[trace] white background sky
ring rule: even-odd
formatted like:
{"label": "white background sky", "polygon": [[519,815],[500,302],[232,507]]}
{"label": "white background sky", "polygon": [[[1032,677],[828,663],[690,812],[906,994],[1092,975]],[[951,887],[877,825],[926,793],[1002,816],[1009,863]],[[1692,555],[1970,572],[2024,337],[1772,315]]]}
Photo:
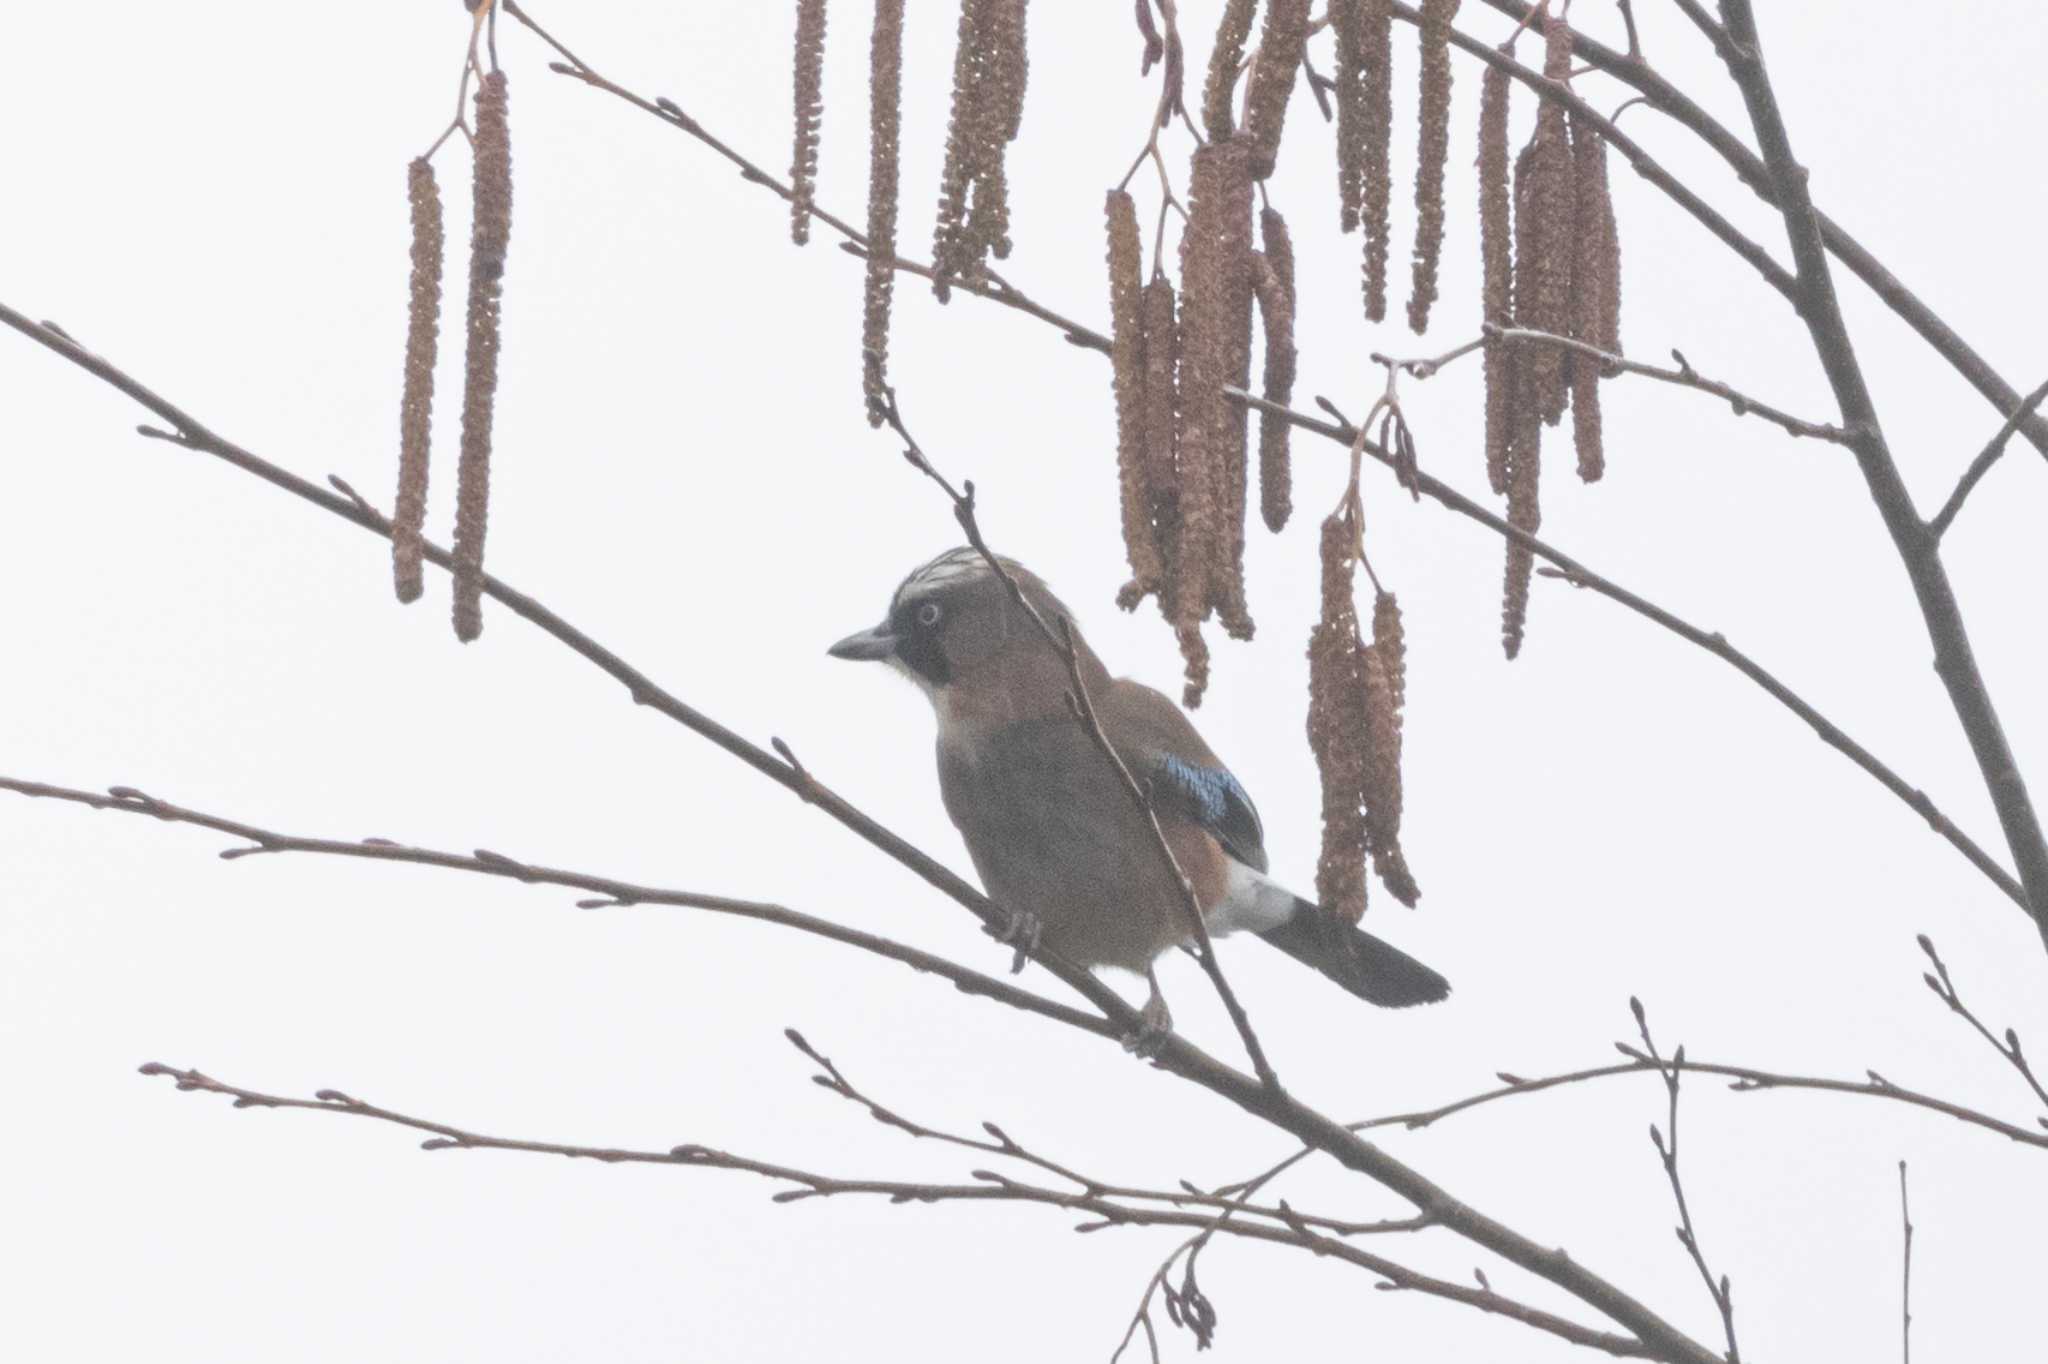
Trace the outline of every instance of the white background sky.
{"label": "white background sky", "polygon": [[[850,1354],[1015,1360],[1106,1357],[1170,1233],[1072,1234],[1046,1209],[896,1208],[844,1199],[778,1209],[751,1177],[479,1153],[421,1154],[401,1131],[310,1114],[244,1113],[133,1073],[152,1058],[295,1094],[327,1086],[501,1135],[663,1147],[690,1140],[842,1172],[956,1179],[976,1162],[910,1144],[812,1086],[779,1030],[796,1024],[877,1096],[930,1123],[998,1122],[1058,1158],[1116,1179],[1223,1182],[1286,1153],[1287,1140],[1105,1046],[820,942],[682,911],[576,912],[569,894],[410,868],[266,858],[224,865],[206,832],[12,799],[0,805],[1,1353],[20,1359],[776,1360]],[[1373,558],[1405,603],[1411,642],[1407,844],[1426,896],[1413,914],[1381,900],[1369,923],[1454,979],[1448,1005],[1399,1015],[1366,1011],[1254,942],[1225,960],[1294,1089],[1347,1119],[1436,1103],[1518,1073],[1601,1064],[1641,994],[1661,1038],[1699,1057],[1920,1085],[2030,1122],[2018,1082],[1921,987],[1914,932],[1934,934],[1974,1004],[2048,1053],[2048,964],[2025,918],[1903,807],[1727,668],[1599,599],[1540,579],[1524,659],[1498,654],[1499,543],[1374,473],[1366,491]],[[444,580],[411,611],[391,603],[384,545],[215,462],[131,435],[141,410],[12,333],[0,338],[8,475],[0,522],[9,640],[0,770],[85,787],[117,783],[300,833],[396,837],[786,903],[998,967],[967,915],[500,610],[468,649],[449,638]],[[857,264],[825,242],[791,249],[782,205],[671,128],[546,70],[547,52],[507,24],[516,182],[490,563],[690,700],[757,741],[783,735],[822,778],[952,864],[968,865],[938,803],[924,702],[887,676],[827,660],[824,645],[874,618],[902,571],[955,538],[947,508],[860,419]],[[391,497],[406,262],[404,167],[447,119],[465,23],[457,5],[214,5],[41,6],[13,17],[0,109],[5,302],[65,328],[226,435],[296,471]],[[1680,392],[1624,380],[1608,387],[1610,478],[1585,490],[1555,445],[1543,532],[1590,563],[1754,652],[1999,852],[1997,828],[1935,678],[1904,580],[1848,458]],[[1755,1360],[1895,1358],[1899,1261],[1895,1161],[1913,1164],[1916,1358],[2000,1360],[2037,1355],[2042,1153],[1866,1100],[1722,1091],[1687,1086],[1684,1158],[1701,1230]],[[1767,51],[1816,197],[2023,389],[2039,380],[2041,21],[2011,3],[1921,7],[1763,4]],[[1120,615],[1108,368],[1046,327],[968,297],[940,309],[914,280],[900,288],[895,369],[914,428],[944,468],[981,486],[989,537],[1054,582],[1112,666],[1171,689],[1178,661],[1156,614]],[[1614,1278],[1707,1341],[1718,1334],[1645,1134],[1663,1094],[1648,1077],[1503,1104],[1385,1144],[1466,1200]],[[1139,144],[1149,102],[1126,5],[1040,2],[1032,14],[1033,82],[1012,166],[1018,284],[1091,323],[1106,314],[1099,205]],[[1202,727],[1261,803],[1277,873],[1311,882],[1318,807],[1301,717],[1317,520],[1342,488],[1339,451],[1301,441],[1295,525],[1249,551],[1256,645],[1221,644]],[[1630,351],[1693,363],[1817,420],[1835,415],[1792,313],[1688,220],[1617,164]],[[1548,1340],[1300,1255],[1223,1243],[1204,1262],[1223,1315],[1216,1357],[1563,1358]],[[542,20],[605,74],[680,104],[767,165],[787,166],[790,6],[535,3]],[[1441,350],[1475,330],[1474,69],[1459,60],[1444,298],[1427,342],[1358,317],[1354,239],[1336,236],[1329,134],[1299,94],[1274,196],[1293,222],[1304,290],[1301,393],[1369,405],[1368,349]],[[2017,446],[1958,522],[1947,556],[2014,747],[2048,791],[2042,459]],[[1854,284],[1844,295],[1892,441],[1921,505],[1936,505],[1996,417]],[[928,249],[954,7],[916,3],[907,66],[904,249]],[[857,220],[864,204],[866,6],[833,5],[821,201]],[[1483,491],[1476,363],[1408,392],[1426,467]],[[1669,6],[1638,4],[1651,59],[1730,122],[1742,120],[1710,52]],[[1640,108],[1625,123],[1776,250],[1782,230],[1683,134]],[[1558,1294],[1438,1233],[1384,1249],[1557,1306]],[[1373,1217],[1406,1211],[1381,1191],[1311,1165],[1282,1189],[1296,1204]],[[1231,1035],[1189,963],[1172,961],[1166,984],[1184,1030],[1231,1056]],[[433,528],[450,525],[458,366],[442,372]],[[466,168],[444,160],[452,244],[467,240]],[[1582,22],[1618,42],[1612,6],[1580,0]],[[1395,177],[1405,187],[1413,124],[1403,99]],[[1506,22],[1470,3],[1463,24],[1497,41]],[[1189,3],[1189,40],[1204,52],[1212,5]],[[1396,209],[1397,310],[1412,213]]]}

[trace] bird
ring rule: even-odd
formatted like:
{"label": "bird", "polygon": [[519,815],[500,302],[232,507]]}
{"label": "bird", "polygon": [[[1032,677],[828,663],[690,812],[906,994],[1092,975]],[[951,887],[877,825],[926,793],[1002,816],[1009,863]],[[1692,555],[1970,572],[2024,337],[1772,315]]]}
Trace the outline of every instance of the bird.
{"label": "bird", "polygon": [[934,706],[941,799],[990,898],[1012,919],[1004,939],[1022,948],[1040,944],[1080,967],[1118,967],[1144,976],[1152,988],[1141,1018],[1148,1033],[1170,1032],[1171,1020],[1153,967],[1159,956],[1193,937],[1184,892],[1158,849],[1151,825],[1070,703],[1069,664],[1017,598],[1070,639],[1076,670],[1107,741],[1146,795],[1160,831],[1192,888],[1211,937],[1249,931],[1374,1006],[1399,1008],[1440,1001],[1450,993],[1447,979],[1418,960],[1270,878],[1261,820],[1249,795],[1173,700],[1137,680],[1112,677],[1044,581],[1017,562],[965,546],[939,554],[902,579],[880,624],[844,637],[827,650],[836,659],[883,662],[916,684]]}

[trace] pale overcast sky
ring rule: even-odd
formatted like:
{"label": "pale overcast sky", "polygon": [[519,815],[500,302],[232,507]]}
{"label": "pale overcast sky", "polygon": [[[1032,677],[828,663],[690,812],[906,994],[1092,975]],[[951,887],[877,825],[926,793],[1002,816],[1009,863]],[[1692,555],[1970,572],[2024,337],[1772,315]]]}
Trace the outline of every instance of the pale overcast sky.
{"label": "pale overcast sky", "polygon": [[[419,1150],[400,1130],[316,1114],[245,1112],[134,1073],[151,1059],[294,1095],[326,1087],[498,1135],[658,1148],[694,1141],[838,1173],[957,1180],[982,1161],[885,1130],[814,1086],[780,1031],[794,1024],[879,1099],[936,1126],[995,1121],[1063,1162],[1133,1183],[1239,1179],[1291,1150],[1286,1137],[1102,1044],[808,937],[681,910],[576,911],[573,894],[415,868],[276,857],[222,863],[207,832],[13,797],[0,802],[0,1038],[10,1114],[0,1132],[0,1355],[27,1361],[1105,1359],[1174,1232],[1075,1234],[1049,1209],[767,1201],[775,1186],[738,1174]],[[2031,1124],[2023,1085],[1922,987],[1915,932],[1933,934],[1974,1006],[2048,1056],[2048,958],[2027,919],[1902,805],[1728,667],[1593,595],[1539,578],[1524,657],[1499,656],[1500,542],[1369,474],[1371,552],[1410,623],[1407,846],[1425,895],[1412,913],[1379,896],[1368,924],[1452,977],[1448,1004],[1395,1015],[1367,1010],[1256,943],[1226,943],[1225,962],[1295,1092],[1346,1120],[1430,1105],[1521,1075],[1603,1064],[1641,996],[1661,1040],[1702,1059],[1913,1085]],[[958,907],[499,609],[468,648],[449,638],[444,578],[411,610],[392,603],[383,544],[220,463],[132,435],[140,408],[11,331],[0,336],[8,457],[0,539],[11,638],[0,774],[91,788],[117,784],[292,832],[469,848],[802,908],[998,969],[1005,960]],[[670,126],[546,69],[550,52],[505,24],[516,172],[490,565],[749,738],[783,737],[821,778],[963,872],[969,863],[938,802],[927,706],[910,687],[822,652],[876,616],[904,570],[957,538],[948,508],[860,418],[858,264],[825,240],[791,248],[785,206]],[[16,7],[0,104],[2,302],[68,331],[220,432],[298,473],[391,499],[406,270],[405,165],[448,119],[465,22],[457,5],[116,4]],[[1899,568],[1848,455],[1670,388],[1624,379],[1607,387],[1609,479],[1584,489],[1553,444],[1544,536],[1749,651],[2007,858]],[[1686,1086],[1685,1175],[1707,1253],[1733,1280],[1744,1353],[1758,1361],[1896,1358],[1900,1266],[1896,1162],[1912,1165],[1916,1359],[2035,1359],[2048,1154],[1892,1104]],[[2014,3],[1924,6],[1762,3],[1767,53],[1816,198],[2023,391],[2043,378],[2040,161],[2046,21]],[[935,460],[980,487],[989,538],[1051,580],[1113,668],[1173,690],[1179,661],[1157,614],[1121,615],[1108,366],[1021,314],[902,282],[894,353],[905,409]],[[1475,1206],[1607,1275],[1706,1342],[1719,1340],[1645,1129],[1665,1116],[1661,1086],[1638,1076],[1501,1104],[1384,1143]],[[1126,3],[1040,0],[1014,184],[1014,281],[1058,310],[1102,324],[1101,197],[1136,152],[1151,101]],[[1302,724],[1317,522],[1343,487],[1341,450],[1301,440],[1295,524],[1249,549],[1256,645],[1220,644],[1202,728],[1260,802],[1277,875],[1312,883],[1319,803]],[[1520,1327],[1277,1248],[1220,1243],[1202,1265],[1221,1312],[1216,1359],[1559,1360],[1569,1351]],[[1817,421],[1837,416],[1796,318],[1715,241],[1616,162],[1630,352],[1657,361],[1677,346],[1701,369]],[[1355,239],[1336,234],[1329,133],[1300,94],[1272,195],[1293,223],[1303,289],[1301,394],[1362,411],[1378,389],[1369,350],[1439,351],[1476,333],[1475,66],[1459,60],[1443,299],[1428,340],[1359,318]],[[769,168],[788,166],[791,4],[532,4],[541,20],[606,76],[680,105]],[[1946,555],[2012,743],[2048,797],[2045,463],[2018,444],[1962,514]],[[1937,506],[1997,416],[1857,285],[1843,294],[1893,446],[1922,508]],[[928,251],[956,8],[913,2],[906,79],[904,250]],[[868,5],[832,4],[820,202],[863,216]],[[1426,468],[1482,493],[1477,364],[1406,392]],[[1650,60],[1733,126],[1747,126],[1713,54],[1671,5],[1637,3]],[[1782,257],[1783,228],[1681,130],[1638,107],[1623,124]],[[1440,1232],[1373,1248],[1594,1320],[1552,1289]],[[460,256],[451,265],[432,531],[448,534],[459,382]],[[1318,1162],[1279,1188],[1296,1205],[1367,1218],[1408,1209]],[[1195,967],[1176,957],[1163,972],[1182,1029],[1223,1057],[1238,1052]],[[1396,132],[1396,265],[1406,259],[1411,113]],[[453,249],[467,239],[466,166],[443,159]],[[1580,0],[1573,17],[1619,42],[1614,6]],[[1205,52],[1214,4],[1183,0],[1191,43]],[[1460,24],[1495,42],[1511,25],[1471,3]]]}

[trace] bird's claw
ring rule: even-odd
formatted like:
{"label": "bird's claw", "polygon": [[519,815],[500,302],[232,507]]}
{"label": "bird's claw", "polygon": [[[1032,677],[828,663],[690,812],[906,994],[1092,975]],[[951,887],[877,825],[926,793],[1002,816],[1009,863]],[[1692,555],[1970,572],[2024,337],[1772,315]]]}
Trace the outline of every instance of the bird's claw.
{"label": "bird's claw", "polygon": [[1011,910],[1002,928],[989,927],[985,930],[1000,943],[1013,948],[1014,952],[1011,968],[1011,974],[1021,974],[1030,956],[1038,949],[1043,925],[1037,916],[1027,911]]}
{"label": "bird's claw", "polygon": [[1155,982],[1151,994],[1140,1012],[1140,1024],[1138,1030],[1121,1038],[1123,1048],[1140,1059],[1150,1061],[1156,1059],[1173,1032],[1172,1018],[1166,1003]]}

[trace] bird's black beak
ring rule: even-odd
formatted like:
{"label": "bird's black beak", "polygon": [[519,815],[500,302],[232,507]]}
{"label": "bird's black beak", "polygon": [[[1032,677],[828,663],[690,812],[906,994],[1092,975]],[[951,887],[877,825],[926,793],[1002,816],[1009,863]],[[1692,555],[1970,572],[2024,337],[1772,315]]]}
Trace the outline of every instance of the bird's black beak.
{"label": "bird's black beak", "polygon": [[893,656],[898,640],[885,623],[850,635],[831,646],[828,650],[830,657],[858,661],[875,661]]}

